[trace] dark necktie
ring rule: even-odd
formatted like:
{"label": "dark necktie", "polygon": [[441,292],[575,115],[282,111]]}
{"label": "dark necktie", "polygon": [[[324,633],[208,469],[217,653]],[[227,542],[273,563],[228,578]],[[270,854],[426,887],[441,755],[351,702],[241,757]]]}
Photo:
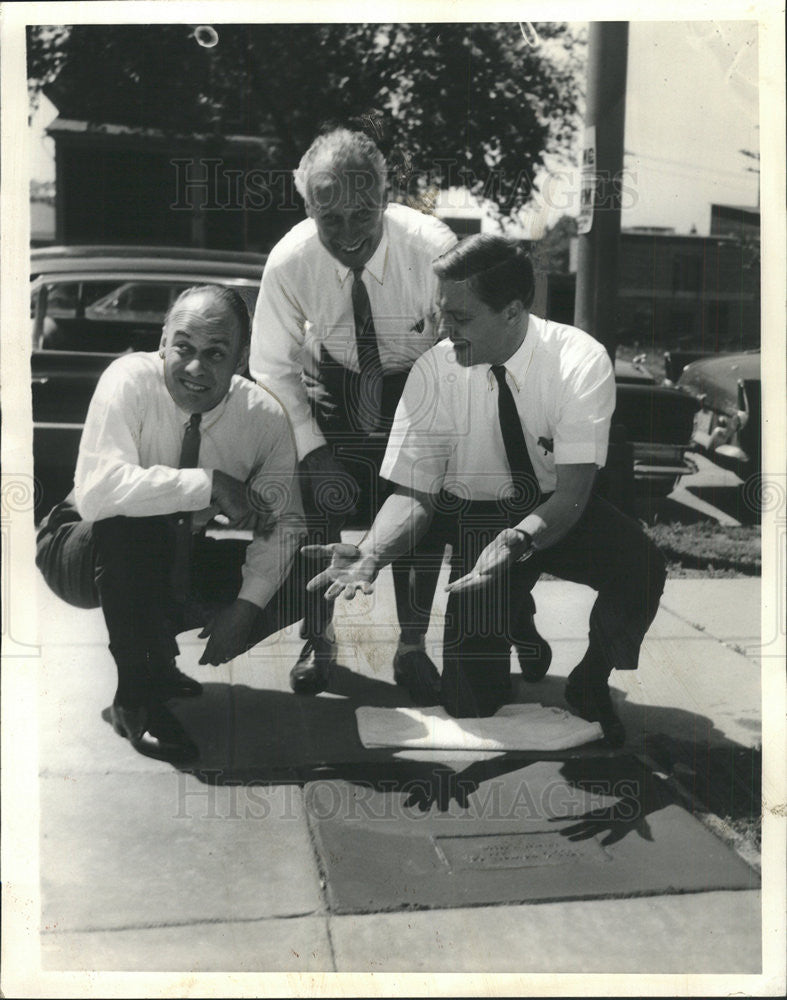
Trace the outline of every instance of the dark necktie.
{"label": "dark necktie", "polygon": [[[185,601],[189,588],[191,553],[191,536],[192,516],[190,512],[179,512],[175,517],[175,547],[171,578],[174,597],[179,603]],[[185,431],[180,454],[179,468],[197,468],[200,444],[200,431],[201,413],[196,413],[191,416]]]}
{"label": "dark necktie", "polygon": [[360,374],[360,390],[356,418],[361,429],[367,432],[377,431],[380,426],[382,411],[383,372],[379,354],[372,313],[368,293],[362,278],[363,268],[353,269],[354,280],[352,291],[352,301],[355,325],[355,332]]}
{"label": "dark necktie", "polygon": [[506,379],[506,369],[504,365],[496,365],[490,368],[498,383],[498,415],[506,454],[515,490],[514,499],[511,506],[516,513],[524,515],[537,506],[540,496],[539,486],[527,448],[522,424],[513,395]]}

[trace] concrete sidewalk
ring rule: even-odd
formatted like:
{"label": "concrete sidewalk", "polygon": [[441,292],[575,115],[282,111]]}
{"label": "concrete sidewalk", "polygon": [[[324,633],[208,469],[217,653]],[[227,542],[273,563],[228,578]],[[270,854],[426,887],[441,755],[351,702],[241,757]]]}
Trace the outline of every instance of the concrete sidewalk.
{"label": "concrete sidewalk", "polygon": [[[42,964],[48,970],[318,971],[759,973],[761,966],[760,894],[757,888],[629,898],[559,901],[512,905],[340,914],[332,911],[304,789],[323,774],[327,780],[424,761],[460,771],[479,755],[367,751],[359,744],[353,712],[357,704],[404,705],[408,697],[392,684],[391,662],[396,640],[390,577],[386,573],[372,596],[340,604],[336,622],[342,665],[329,692],[315,699],[297,698],[289,692],[288,674],[300,645],[296,629],[280,634],[221,669],[197,665],[203,643],[190,632],[181,644],[180,667],[206,684],[203,698],[172,705],[201,749],[201,760],[189,771],[142,757],[116,735],[102,716],[113,697],[114,681],[101,614],[65,606],[38,580],[42,649],[39,707],[42,920]],[[651,754],[654,745],[732,755],[760,745],[759,579],[670,581],[636,672],[613,674],[614,696],[630,736],[625,754]],[[537,624],[555,650],[551,673],[537,685],[518,684],[520,699],[562,706],[563,680],[582,654],[592,592],[564,582],[541,582],[536,586]],[[439,664],[440,615],[434,615],[429,648]]]}

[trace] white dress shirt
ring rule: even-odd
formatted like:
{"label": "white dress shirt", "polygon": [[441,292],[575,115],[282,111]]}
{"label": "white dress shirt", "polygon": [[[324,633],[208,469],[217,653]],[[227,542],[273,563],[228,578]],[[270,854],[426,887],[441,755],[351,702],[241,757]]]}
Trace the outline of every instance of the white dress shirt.
{"label": "white dress shirt", "polygon": [[[462,367],[456,362],[450,340],[443,340],[414,364],[398,406],[380,476],[407,488],[436,495],[442,489],[470,500],[496,500],[511,495],[512,483],[498,416],[498,385],[489,365]],[[530,314],[525,340],[506,363],[507,377],[522,423],[527,447],[542,493],[554,491],[556,483],[555,465],[593,463],[602,468],[606,460],[610,422],[616,401],[613,365],[602,345],[580,329],[540,319]]]}
{"label": "white dress shirt", "polygon": [[[265,266],[253,323],[250,369],[253,377],[279,399],[292,422],[299,459],[326,442],[312,418],[301,376],[308,353],[318,359],[322,345],[337,362],[352,370],[359,371],[351,296],[353,281],[352,271],[335,260],[320,242],[314,221],[308,218],[294,227],[272,250]],[[433,260],[455,244],[456,236],[439,220],[398,204],[389,204],[383,216],[383,237],[363,273],[373,316],[381,364],[385,373],[408,371],[414,361],[434,344],[438,335],[434,321],[438,283],[431,266]]]}
{"label": "white dress shirt", "polygon": [[300,498],[295,477],[295,451],[288,420],[276,400],[249,380],[234,375],[225,400],[201,417],[199,468],[178,469],[183,436],[191,415],[176,406],[164,381],[164,362],[157,353],[135,353],[118,357],[102,374],[90,404],[80,444],[75,474],[75,501],[81,517],[89,522],[120,515],[132,517],[167,515],[182,511],[199,512],[192,520],[196,531],[218,511],[211,503],[213,469],[218,469],[244,482],[252,482],[279,518],[270,536],[254,538],[247,549],[240,597],[264,608],[284,580],[297,550],[303,523]]}

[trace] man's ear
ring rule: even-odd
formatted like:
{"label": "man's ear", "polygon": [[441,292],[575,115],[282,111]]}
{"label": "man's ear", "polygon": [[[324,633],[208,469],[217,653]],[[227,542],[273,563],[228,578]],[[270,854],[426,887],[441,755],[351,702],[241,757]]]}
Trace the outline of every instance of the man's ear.
{"label": "man's ear", "polygon": [[236,374],[243,374],[246,370],[248,366],[250,349],[250,345],[246,344],[241,348],[235,370]]}
{"label": "man's ear", "polygon": [[517,322],[525,310],[522,301],[518,299],[514,299],[505,306],[505,318],[510,323]]}
{"label": "man's ear", "polygon": [[166,332],[162,329],[162,334],[159,346],[159,354],[160,358],[164,359],[165,355],[166,341]]}

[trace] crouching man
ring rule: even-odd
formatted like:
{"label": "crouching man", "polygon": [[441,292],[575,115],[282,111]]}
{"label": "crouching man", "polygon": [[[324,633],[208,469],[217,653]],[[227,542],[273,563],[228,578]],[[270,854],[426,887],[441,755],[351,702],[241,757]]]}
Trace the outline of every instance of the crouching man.
{"label": "crouching man", "polygon": [[[241,376],[249,358],[250,322],[245,304],[236,291],[206,284],[183,291],[166,316],[159,352],[126,354],[115,360],[102,375],[90,405],[79,449],[73,493],[47,516],[38,532],[36,562],[51,589],[68,603],[85,608],[101,606],[119,679],[110,714],[114,729],[144,755],[183,761],[195,757],[198,750],[164,703],[171,698],[200,695],[202,685],[176,668],[177,633],[200,626],[207,641],[200,664],[221,665],[299,617],[302,585],[289,576],[303,532],[303,516],[295,473],[295,449],[287,417],[272,395]],[[251,530],[251,541],[208,538],[204,527],[219,513],[230,528]]]}
{"label": "crouching man", "polygon": [[436,261],[443,340],[415,361],[399,404],[380,474],[396,485],[359,548],[338,543],[317,551],[332,555],[332,565],[308,584],[313,591],[328,583],[327,599],[369,590],[381,566],[413,546],[427,531],[452,544],[453,553],[443,648],[442,703],[455,716],[492,715],[510,696],[510,646],[544,646],[525,613],[533,607],[530,592],[542,572],[592,587],[598,595],[590,616],[588,649],[570,676],[564,693],[568,705],[585,718],[600,721],[608,744],[623,745],[626,733],[609,696],[608,677],[612,669],[636,669],[643,638],[656,613],[665,578],[665,561],[638,525],[594,493],[595,472],[605,463],[615,396],[614,371],[603,346],[581,330],[533,316],[534,280],[530,259],[521,244],[498,236],[480,235],[468,238]]}

